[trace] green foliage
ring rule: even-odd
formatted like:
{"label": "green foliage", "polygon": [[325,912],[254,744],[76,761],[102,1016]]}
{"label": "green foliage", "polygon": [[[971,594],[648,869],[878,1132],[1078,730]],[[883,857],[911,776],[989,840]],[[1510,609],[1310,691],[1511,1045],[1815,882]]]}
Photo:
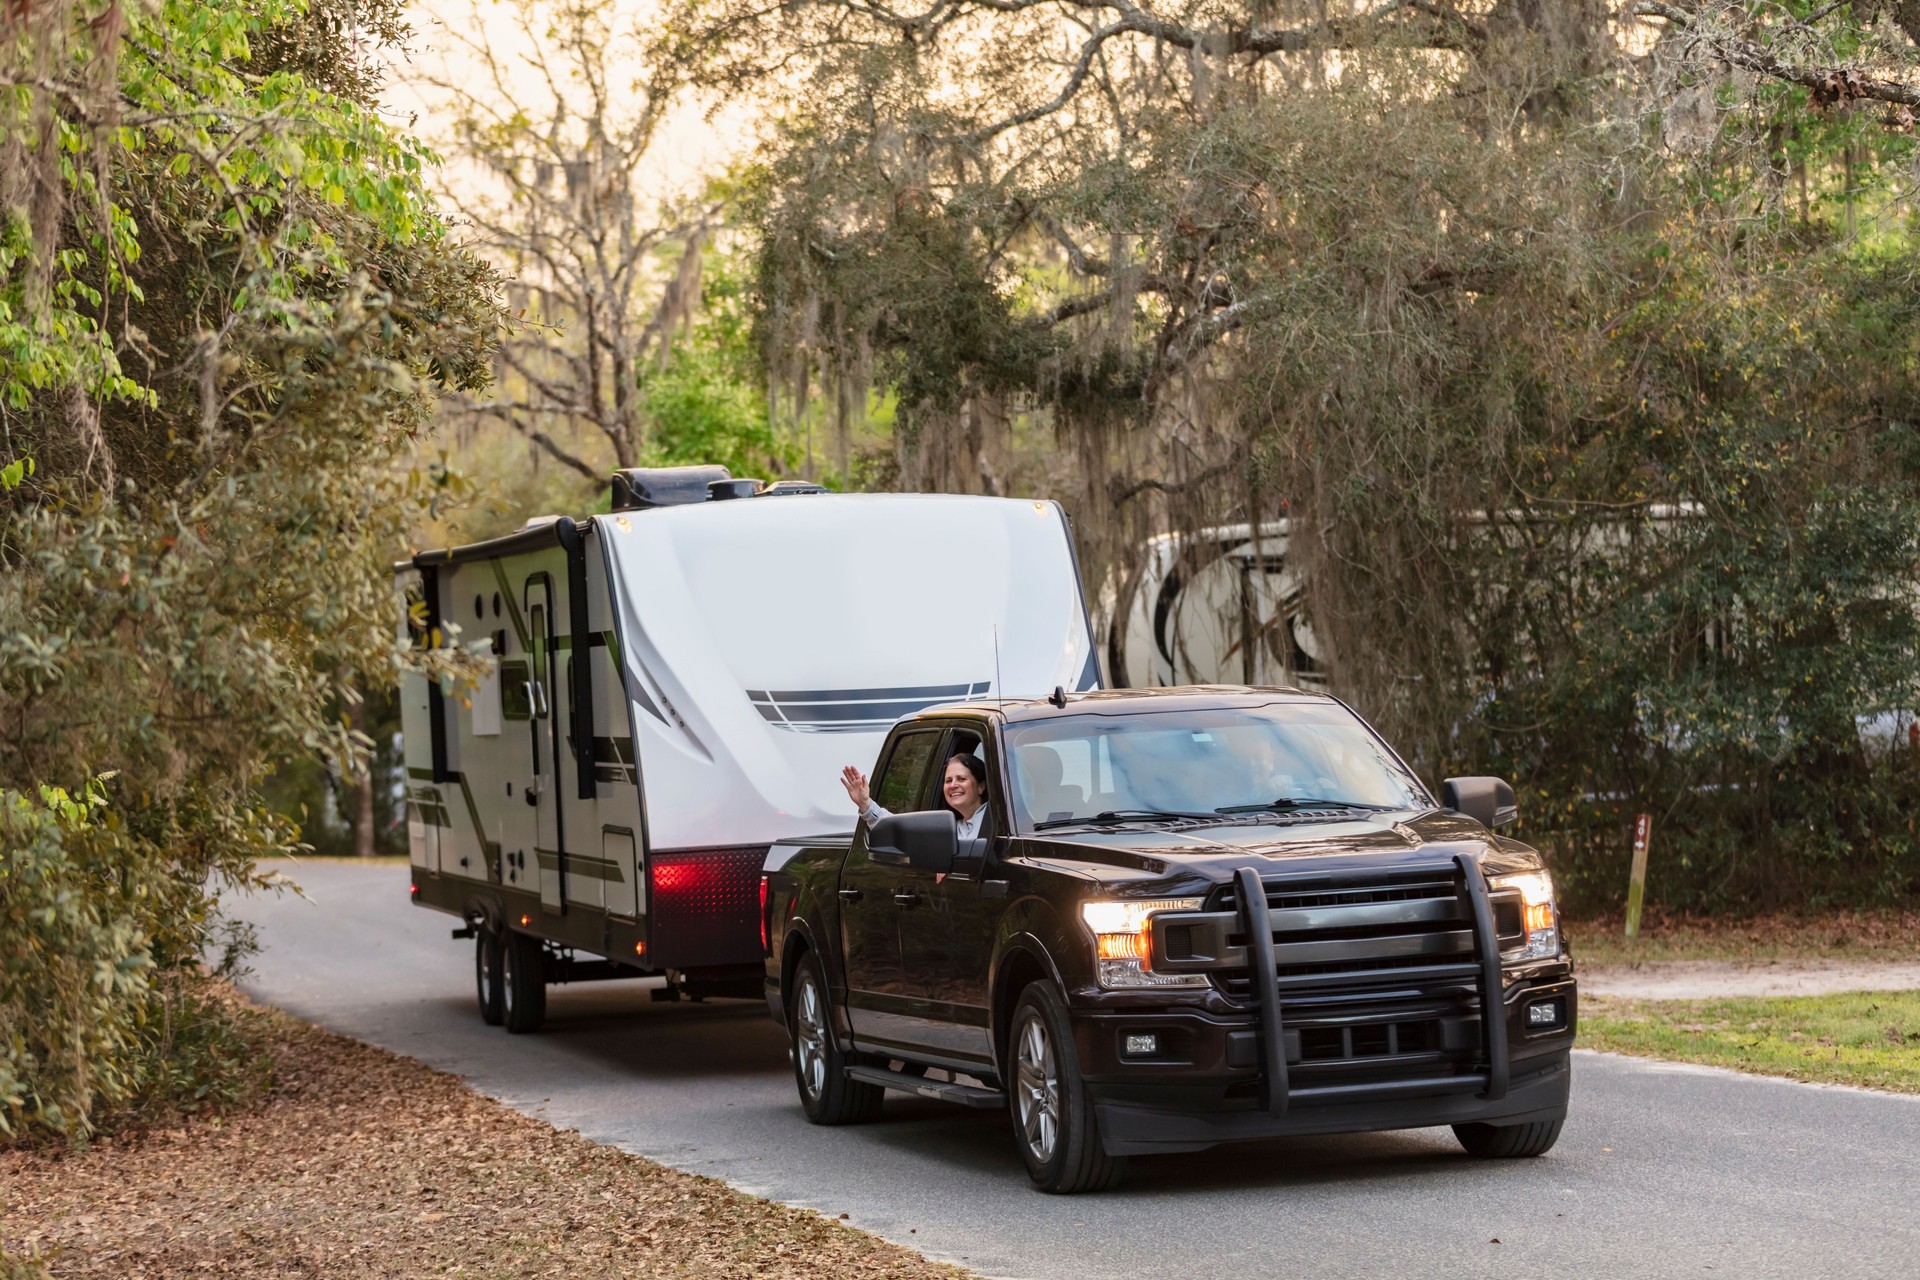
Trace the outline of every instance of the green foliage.
{"label": "green foliage", "polygon": [[747,284],[735,259],[715,248],[702,275],[702,304],[686,338],[673,349],[661,367],[645,370],[639,375],[639,405],[648,427],[641,465],[723,464],[736,476],[781,476],[793,470],[796,452],[790,438],[777,438],[769,420],[767,398],[757,377],[745,296]]}
{"label": "green foliage", "polygon": [[101,1114],[138,1105],[228,1098],[247,1088],[249,1051],[185,967],[200,946],[217,944],[202,886],[184,877],[178,864],[140,855],[137,841],[106,805],[104,780],[90,780],[78,795],[44,785],[36,798],[0,789],[0,1040],[0,1137],[38,1129],[84,1138]]}
{"label": "green foliage", "polygon": [[[90,1038],[24,1028],[28,1094],[9,1121],[81,1136],[104,1106],[217,1096],[245,1084],[244,1055],[204,986],[200,962],[248,943],[223,920],[218,894],[255,883],[254,859],[290,848],[296,832],[260,802],[270,760],[304,754],[351,773],[369,744],[339,716],[347,687],[383,684],[405,652],[395,644],[388,562],[413,518],[441,495],[435,478],[393,468],[444,389],[480,386],[501,316],[490,270],[452,243],[421,181],[432,156],[364,103],[381,5],[247,0],[98,7],[75,0],[6,30],[14,53],[46,74],[0,97],[0,160],[11,177],[0,245],[0,430],[13,456],[0,497],[0,782],[34,863],[20,868],[77,914],[48,921],[82,957],[140,958],[139,977],[97,992]],[[82,997],[68,968],[9,962],[7,978],[41,1027]],[[109,773],[112,805],[84,823],[63,809],[48,817],[17,798]],[[56,939],[8,928],[0,947],[10,957],[48,952]],[[277,50],[268,66],[253,63],[255,43]],[[345,34],[303,47],[301,32]]]}

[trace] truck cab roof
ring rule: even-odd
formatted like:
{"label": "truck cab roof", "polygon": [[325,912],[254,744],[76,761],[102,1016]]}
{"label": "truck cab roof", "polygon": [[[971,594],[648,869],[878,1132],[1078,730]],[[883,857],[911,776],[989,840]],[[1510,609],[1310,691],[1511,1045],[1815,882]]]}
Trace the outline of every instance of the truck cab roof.
{"label": "truck cab roof", "polygon": [[1084,714],[1121,715],[1151,712],[1177,712],[1265,706],[1277,703],[1323,704],[1338,701],[1326,693],[1285,686],[1194,685],[1153,689],[1118,689],[1056,694],[1056,698],[1030,697],[973,700],[942,704],[904,718],[900,723],[943,718],[958,714],[977,715],[1011,724]]}

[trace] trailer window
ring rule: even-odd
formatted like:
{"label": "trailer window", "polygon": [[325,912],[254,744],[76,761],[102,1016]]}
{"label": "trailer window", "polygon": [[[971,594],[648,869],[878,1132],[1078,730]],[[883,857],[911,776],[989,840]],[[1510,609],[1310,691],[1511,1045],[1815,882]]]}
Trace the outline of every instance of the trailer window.
{"label": "trailer window", "polygon": [[499,674],[502,715],[505,720],[525,721],[532,717],[532,706],[528,684],[530,677],[528,664],[520,660],[509,660],[500,662]]}
{"label": "trailer window", "polygon": [[925,777],[940,737],[940,732],[936,730],[904,734],[896,743],[888,759],[881,777],[871,791],[873,802],[894,813],[908,812],[919,807],[924,788]]}

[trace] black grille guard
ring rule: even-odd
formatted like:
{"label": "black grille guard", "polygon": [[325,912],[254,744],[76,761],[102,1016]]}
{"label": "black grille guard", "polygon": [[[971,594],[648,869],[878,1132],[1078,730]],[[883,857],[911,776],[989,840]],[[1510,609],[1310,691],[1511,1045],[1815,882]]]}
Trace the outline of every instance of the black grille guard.
{"label": "black grille guard", "polygon": [[[1236,870],[1234,910],[1205,913],[1166,913],[1153,918],[1152,967],[1159,972],[1199,972],[1246,967],[1257,1022],[1256,1031],[1262,1070],[1260,1106],[1275,1117],[1286,1114],[1290,1098],[1286,1028],[1281,1003],[1280,964],[1390,957],[1413,963],[1430,960],[1431,968],[1397,970],[1402,977],[1447,973],[1471,982],[1479,997],[1482,1050],[1488,1067],[1484,1075],[1300,1090],[1302,1100],[1340,1093],[1402,1092],[1421,1083],[1449,1091],[1478,1084],[1480,1098],[1500,1101],[1508,1091],[1510,1068],[1499,938],[1479,853],[1462,851],[1453,858],[1458,883],[1453,897],[1321,909],[1269,909],[1266,886],[1252,867]],[[1274,942],[1274,929],[1312,928],[1334,918],[1351,925],[1434,924],[1456,919],[1463,905],[1470,929],[1314,942]],[[1289,990],[1319,987],[1320,978],[1288,978]],[[1254,939],[1268,938],[1267,963],[1255,963]],[[1336,986],[1354,977],[1383,977],[1363,970],[1331,979]],[[1168,945],[1168,930],[1184,930],[1178,947]],[[1242,932],[1248,945],[1229,944],[1228,932]]]}

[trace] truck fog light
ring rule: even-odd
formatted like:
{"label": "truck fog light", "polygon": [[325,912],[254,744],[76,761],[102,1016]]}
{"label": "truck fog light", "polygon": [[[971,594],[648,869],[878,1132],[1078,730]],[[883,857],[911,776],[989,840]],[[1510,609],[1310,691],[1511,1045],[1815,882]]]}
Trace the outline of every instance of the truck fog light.
{"label": "truck fog light", "polygon": [[1556,1000],[1537,1002],[1526,1007],[1526,1022],[1530,1029],[1540,1029],[1558,1026],[1562,1022],[1560,1001]]}
{"label": "truck fog light", "polygon": [[1124,1055],[1129,1056],[1151,1056],[1158,1053],[1157,1034],[1130,1034],[1124,1036]]}

